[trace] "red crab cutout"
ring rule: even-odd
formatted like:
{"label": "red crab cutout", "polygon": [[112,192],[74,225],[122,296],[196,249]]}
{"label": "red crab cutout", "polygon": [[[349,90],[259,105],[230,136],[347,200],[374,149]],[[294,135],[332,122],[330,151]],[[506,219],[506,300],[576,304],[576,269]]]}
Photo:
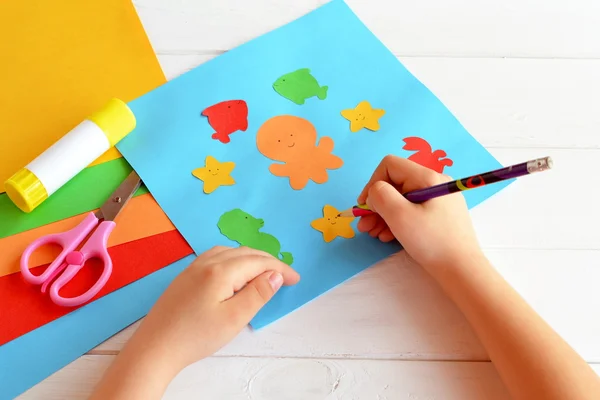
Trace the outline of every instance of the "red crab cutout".
{"label": "red crab cutout", "polygon": [[417,137],[408,137],[404,139],[405,145],[402,149],[417,152],[408,157],[408,159],[433,170],[439,173],[443,173],[444,168],[448,166],[452,166],[453,162],[450,158],[446,158],[447,154],[444,150],[438,150],[432,151],[431,145],[424,139]]}

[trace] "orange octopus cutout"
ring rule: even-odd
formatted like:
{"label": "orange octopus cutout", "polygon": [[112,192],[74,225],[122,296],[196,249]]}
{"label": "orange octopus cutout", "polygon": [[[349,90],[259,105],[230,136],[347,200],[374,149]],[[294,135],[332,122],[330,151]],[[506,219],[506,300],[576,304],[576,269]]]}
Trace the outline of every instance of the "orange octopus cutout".
{"label": "orange octopus cutout", "polygon": [[443,158],[447,156],[445,150],[438,150],[432,151],[431,145],[424,139],[417,137],[408,137],[404,139],[405,145],[403,149],[411,151],[418,151],[407,158],[408,159],[433,170],[439,173],[443,173],[445,167],[453,166],[453,161],[449,158]]}
{"label": "orange octopus cutout", "polygon": [[327,169],[339,169],[343,164],[343,159],[332,154],[335,142],[329,137],[322,137],[317,144],[317,132],[314,126],[307,120],[299,117],[288,115],[280,115],[267,120],[259,129],[257,133],[257,146],[260,153],[273,160],[282,162],[285,164],[270,164],[269,171],[274,175],[280,177],[289,177],[290,186],[296,190],[302,190],[307,184],[310,179],[318,184],[324,184],[328,179]]}
{"label": "orange octopus cutout", "polygon": [[337,236],[349,239],[354,237],[355,233],[351,225],[354,219],[353,217],[343,217],[339,216],[339,211],[331,205],[325,205],[323,209],[323,217],[315,220],[311,222],[311,227],[323,234],[323,238],[325,242],[332,242]]}

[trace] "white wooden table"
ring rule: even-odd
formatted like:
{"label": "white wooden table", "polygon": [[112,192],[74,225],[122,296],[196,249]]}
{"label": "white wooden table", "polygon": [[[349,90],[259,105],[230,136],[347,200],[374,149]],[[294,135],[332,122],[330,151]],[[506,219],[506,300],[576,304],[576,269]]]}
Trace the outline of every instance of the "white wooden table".
{"label": "white wooden table", "polygon": [[[555,159],[555,170],[517,183],[472,211],[482,245],[497,268],[555,329],[600,373],[600,180],[598,172],[600,152],[600,3],[596,0],[487,0],[347,0],[348,4],[409,69],[444,102],[474,136],[504,164],[550,154]],[[165,399],[355,399],[506,399],[508,395],[485,351],[460,313],[423,271],[413,266],[383,262],[260,332],[246,331],[219,353],[186,369],[171,383]],[[169,79],[221,53],[296,18],[327,1],[314,0],[136,0],[135,5]],[[135,329],[137,323],[22,395],[23,399],[84,399]]]}

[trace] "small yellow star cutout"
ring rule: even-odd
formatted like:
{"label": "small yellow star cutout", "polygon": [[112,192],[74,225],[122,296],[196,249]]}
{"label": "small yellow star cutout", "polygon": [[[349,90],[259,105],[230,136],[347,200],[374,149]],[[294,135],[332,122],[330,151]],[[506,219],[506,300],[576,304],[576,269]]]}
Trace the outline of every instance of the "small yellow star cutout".
{"label": "small yellow star cutout", "polygon": [[355,233],[351,225],[354,218],[352,217],[338,217],[339,211],[331,205],[324,205],[323,212],[324,217],[311,222],[311,227],[318,231],[322,232],[324,241],[326,242],[330,242],[338,236],[349,239],[354,237]]}
{"label": "small yellow star cutout", "polygon": [[193,175],[204,182],[204,193],[210,194],[219,187],[222,186],[227,186],[235,184],[234,180],[230,175],[235,166],[235,162],[220,162],[211,156],[207,156],[204,167],[199,168],[192,171]]}
{"label": "small yellow star cutout", "polygon": [[352,132],[356,132],[363,128],[373,131],[376,131],[380,129],[379,120],[386,112],[382,109],[373,109],[368,101],[362,101],[353,109],[348,109],[341,111],[341,115],[345,118],[350,121],[350,129]]}

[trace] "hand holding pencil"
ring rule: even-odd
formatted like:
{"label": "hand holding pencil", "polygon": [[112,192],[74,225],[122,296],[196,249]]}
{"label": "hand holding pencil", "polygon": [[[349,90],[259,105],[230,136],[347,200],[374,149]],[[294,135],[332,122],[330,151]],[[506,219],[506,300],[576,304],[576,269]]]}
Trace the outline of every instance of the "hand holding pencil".
{"label": "hand holding pencil", "polygon": [[[427,269],[442,265],[450,259],[462,259],[465,254],[476,255],[481,253],[471,221],[467,206],[463,196],[444,196],[458,191],[471,189],[485,185],[547,169],[552,166],[552,161],[548,158],[536,160],[462,179],[458,182],[409,160],[394,156],[387,156],[381,162],[358,198],[356,206],[349,210],[351,217],[360,214],[361,218],[358,224],[359,231],[368,233],[384,242],[388,242],[397,239],[412,258]],[[348,212],[343,212],[341,216],[348,216]],[[423,193],[428,200],[423,200]]]}
{"label": "hand holding pencil", "polygon": [[[452,181],[442,183],[432,186],[408,192],[404,194],[405,198],[414,203],[422,203],[428,200],[461,191],[464,191],[503,181],[538,172],[541,172],[552,168],[553,163],[550,157],[543,158],[532,160],[496,170],[483,173]],[[360,204],[340,213],[339,216],[346,217],[360,217],[374,213],[366,204]]]}

